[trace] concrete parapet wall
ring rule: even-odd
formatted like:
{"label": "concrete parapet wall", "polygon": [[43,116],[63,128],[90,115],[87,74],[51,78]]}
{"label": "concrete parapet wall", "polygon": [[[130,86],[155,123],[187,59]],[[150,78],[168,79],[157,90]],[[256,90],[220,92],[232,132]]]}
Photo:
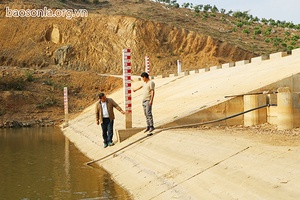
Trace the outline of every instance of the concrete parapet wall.
{"label": "concrete parapet wall", "polygon": [[[240,66],[245,65],[251,63],[258,63],[266,60],[275,59],[279,59],[288,56],[287,52],[278,52],[269,55],[265,55],[252,58],[249,60],[243,60],[235,62],[227,63],[223,64],[220,66],[215,66],[198,69],[194,70],[181,72],[178,74],[170,74],[166,76],[164,75],[151,76],[152,79],[159,78],[171,77],[180,76],[192,75],[198,73],[213,71],[217,69],[225,69],[237,66]],[[292,50],[292,55],[299,55],[300,53],[300,48]],[[134,79],[134,81],[139,81],[142,79],[138,78],[140,79]]]}

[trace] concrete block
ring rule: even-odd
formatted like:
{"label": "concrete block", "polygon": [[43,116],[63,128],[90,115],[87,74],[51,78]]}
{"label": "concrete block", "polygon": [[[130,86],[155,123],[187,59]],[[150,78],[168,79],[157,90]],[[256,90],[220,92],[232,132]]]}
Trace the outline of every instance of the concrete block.
{"label": "concrete block", "polygon": [[274,59],[278,59],[284,57],[288,55],[286,52],[280,52],[276,53],[270,54],[270,58],[271,60]]}
{"label": "concrete block", "polygon": [[205,72],[207,72],[211,70],[209,69],[211,68],[207,67],[205,68]]}
{"label": "concrete block", "polygon": [[176,74],[169,74],[169,77],[175,77],[179,75]]}
{"label": "concrete block", "polygon": [[184,71],[184,72],[179,73],[179,76],[184,76],[189,75],[189,72],[188,71]]}
{"label": "concrete block", "polygon": [[236,64],[232,62],[230,63],[221,64],[223,65],[221,66],[223,69],[226,68],[234,67],[235,65]]}
{"label": "concrete block", "polygon": [[194,74],[199,73],[199,70],[197,69],[195,70],[189,71],[190,76],[191,75]]}
{"label": "concrete block", "polygon": [[248,60],[244,60],[240,61],[237,61],[235,64],[235,66],[240,66],[250,63],[250,61]]}
{"label": "concrete block", "polygon": [[292,95],[289,88],[287,87],[280,87],[282,88],[278,88],[277,101],[277,115],[278,113],[277,120],[278,118],[277,125],[279,130],[283,130],[292,129],[293,127],[293,106]]}
{"label": "concrete block", "polygon": [[292,55],[299,55],[300,53],[300,48],[296,48],[298,49],[293,49],[292,51]]}
{"label": "concrete block", "polygon": [[[155,78],[165,78],[165,75],[157,75]],[[154,79],[154,77],[152,78]]]}
{"label": "concrete block", "polygon": [[[249,112],[244,114],[244,126],[250,126],[257,125],[259,122],[259,111],[257,110],[253,110],[255,111]],[[244,111],[250,110],[250,109],[258,107],[258,95],[245,95],[243,96],[244,102]]]}
{"label": "concrete block", "polygon": [[210,71],[217,70],[217,69],[221,69],[221,66],[212,66],[214,67],[210,67]]}
{"label": "concrete block", "polygon": [[141,78],[139,77],[132,77],[131,80],[135,82],[141,81]]}
{"label": "concrete block", "polygon": [[258,63],[262,61],[270,59],[269,58],[269,56],[265,55],[262,56],[251,58],[251,63]]}
{"label": "concrete block", "polygon": [[198,73],[202,73],[206,72],[206,69],[204,68],[201,69],[200,70],[199,68]]}

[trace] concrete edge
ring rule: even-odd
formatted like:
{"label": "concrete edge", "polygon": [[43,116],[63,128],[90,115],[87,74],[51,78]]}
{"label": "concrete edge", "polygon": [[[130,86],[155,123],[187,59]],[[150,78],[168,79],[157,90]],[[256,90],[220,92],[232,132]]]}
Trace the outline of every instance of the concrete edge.
{"label": "concrete edge", "polygon": [[135,128],[125,129],[116,129],[115,131],[118,141],[118,142],[122,143],[121,142],[138,133],[145,129],[143,126],[143,128],[139,127],[133,127]]}

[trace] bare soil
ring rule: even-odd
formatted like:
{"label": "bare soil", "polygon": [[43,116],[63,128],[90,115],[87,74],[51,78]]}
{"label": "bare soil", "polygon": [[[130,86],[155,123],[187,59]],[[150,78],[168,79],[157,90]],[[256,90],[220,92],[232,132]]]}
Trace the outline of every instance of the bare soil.
{"label": "bare soil", "polygon": [[1,67],[0,70],[0,127],[10,127],[39,126],[58,125],[63,122],[65,117],[64,112],[64,99],[63,88],[68,87],[69,113],[70,119],[97,100],[97,94],[100,92],[110,93],[122,85],[122,79],[108,76],[102,76],[92,72],[81,72],[70,70],[61,70],[56,68],[56,66],[53,66],[46,69],[40,70],[12,67]]}
{"label": "bare soil", "polygon": [[291,130],[278,130],[276,126],[267,123],[263,124],[249,127],[241,126],[243,125],[237,126],[203,126],[191,129],[196,131],[199,130],[204,130],[209,133],[214,134],[218,133],[223,135],[227,135],[230,137],[242,137],[256,142],[265,144],[273,146],[300,146],[300,128],[295,128]]}

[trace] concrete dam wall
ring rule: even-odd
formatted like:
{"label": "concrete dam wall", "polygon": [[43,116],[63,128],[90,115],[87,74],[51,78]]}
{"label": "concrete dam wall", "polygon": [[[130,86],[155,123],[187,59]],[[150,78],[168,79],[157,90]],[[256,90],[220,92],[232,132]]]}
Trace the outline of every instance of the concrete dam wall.
{"label": "concrete dam wall", "polygon": [[[153,106],[154,123],[158,131],[152,136],[146,137],[142,130],[145,126],[145,120],[142,109],[142,92],[136,92],[132,94],[132,125],[135,130],[130,137],[119,142],[117,133],[124,134],[124,118],[119,112],[115,110],[116,117],[114,126],[116,130],[114,140],[116,145],[104,149],[102,143],[101,128],[95,124],[94,104],[85,110],[77,117],[69,121],[69,126],[62,129],[64,133],[86,156],[108,171],[116,182],[129,191],[134,199],[286,199],[297,199],[300,194],[300,165],[299,161],[300,143],[297,134],[286,141],[277,139],[272,143],[263,141],[274,137],[270,135],[265,137],[261,136],[244,137],[242,132],[234,130],[190,128],[182,129],[166,129],[171,127],[197,123],[224,118],[267,103],[276,105],[257,110],[249,116],[243,115],[216,123],[215,125],[246,125],[269,123],[280,129],[294,129],[299,127],[299,95],[300,49],[295,49],[290,56],[283,53],[271,54],[268,59],[261,57],[254,58],[249,61],[241,61],[233,64],[229,63],[221,66],[214,66],[208,69],[187,72],[163,78],[153,77],[156,87],[156,93]],[[122,89],[106,96],[113,98],[122,108],[124,103]],[[133,82],[132,88],[138,87],[142,82],[137,80]]]}

